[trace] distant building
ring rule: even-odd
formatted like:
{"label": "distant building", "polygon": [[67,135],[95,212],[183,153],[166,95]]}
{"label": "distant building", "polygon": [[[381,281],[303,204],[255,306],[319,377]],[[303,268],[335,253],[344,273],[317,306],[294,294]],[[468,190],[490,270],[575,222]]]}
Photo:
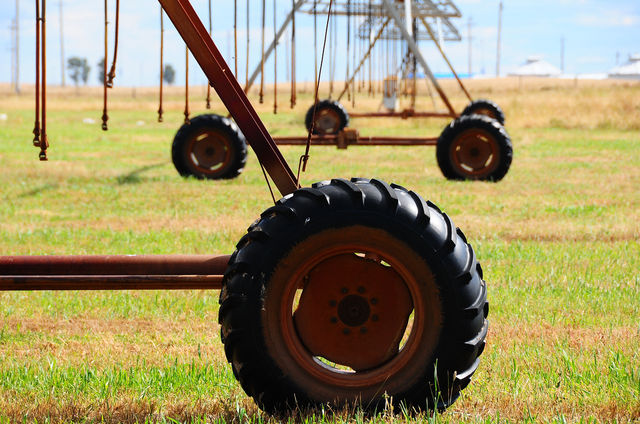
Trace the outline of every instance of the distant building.
{"label": "distant building", "polygon": [[514,76],[548,77],[557,77],[561,75],[561,70],[545,61],[539,56],[531,56],[527,58],[526,62],[507,75]]}
{"label": "distant building", "polygon": [[608,73],[609,78],[632,79],[640,79],[640,54],[635,54],[629,56],[629,61],[623,65],[611,69]]}

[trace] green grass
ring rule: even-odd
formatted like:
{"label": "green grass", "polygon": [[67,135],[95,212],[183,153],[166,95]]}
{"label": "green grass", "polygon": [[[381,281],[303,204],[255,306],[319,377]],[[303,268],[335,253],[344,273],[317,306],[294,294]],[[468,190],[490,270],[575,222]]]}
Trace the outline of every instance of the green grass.
{"label": "green grass", "polygon": [[[271,418],[260,412],[237,384],[224,357],[217,321],[217,292],[194,292],[0,293],[0,422],[277,422],[281,420],[305,422],[640,422],[640,134],[640,85],[581,88],[553,88],[542,94],[516,89],[478,87],[505,107],[516,156],[508,176],[498,184],[446,181],[439,172],[432,147],[312,148],[309,172],[302,177],[305,184],[333,177],[374,176],[407,186],[439,205],[465,232],[477,253],[489,285],[490,332],[479,370],[459,401],[443,415],[384,412],[369,418],[358,409],[297,411],[290,417]],[[50,162],[40,163],[31,144],[32,116],[30,98],[0,94],[0,113],[8,113],[8,121],[0,121],[0,250],[4,255],[55,254],[231,253],[236,242],[271,201],[255,156],[251,152],[245,172],[234,181],[210,182],[179,178],[170,161],[170,143],[182,120],[178,97],[169,97],[165,124],[155,124],[153,97],[143,95],[134,100],[122,93],[114,97],[109,133],[81,122],[86,116],[100,121],[100,101],[82,96],[53,97],[49,114]],[[445,123],[437,120],[357,120],[352,123],[364,134],[437,135]],[[304,96],[298,109],[271,115],[267,104],[260,109],[267,125],[276,134],[299,135],[306,105]],[[585,109],[584,104],[622,104],[608,115]],[[286,146],[282,151],[289,162],[296,165],[303,148]],[[202,114],[200,99],[192,99],[193,107]]]}

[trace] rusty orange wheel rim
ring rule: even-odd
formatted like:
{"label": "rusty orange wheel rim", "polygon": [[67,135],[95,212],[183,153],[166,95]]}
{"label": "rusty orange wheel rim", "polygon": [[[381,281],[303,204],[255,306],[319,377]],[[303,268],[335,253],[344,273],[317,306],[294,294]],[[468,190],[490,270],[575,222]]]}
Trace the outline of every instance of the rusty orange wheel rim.
{"label": "rusty orange wheel rim", "polygon": [[[276,294],[282,298],[276,312],[267,319],[266,327],[271,336],[276,333],[282,342],[274,341],[274,345],[283,350],[276,357],[283,361],[284,366],[302,371],[304,377],[331,386],[358,388],[381,384],[414,362],[416,357],[422,358],[415,366],[424,366],[424,356],[432,353],[435,348],[441,322],[441,310],[432,275],[428,267],[418,277],[410,266],[405,265],[410,248],[384,231],[361,226],[354,226],[346,229],[328,230],[303,242],[295,248],[286,260],[287,265],[277,268],[272,279],[281,290]],[[424,293],[425,287],[432,291],[428,297]],[[418,261],[425,265],[417,256],[409,261]]]}
{"label": "rusty orange wheel rim", "polygon": [[328,134],[336,134],[340,129],[340,124],[341,118],[337,111],[331,108],[321,108],[316,111],[314,128],[314,132],[321,135]]}
{"label": "rusty orange wheel rim", "polygon": [[494,137],[488,132],[482,129],[476,128],[471,128],[461,133],[453,142],[451,146],[451,156],[453,165],[459,173],[469,178],[476,179],[488,177],[497,167],[500,160],[499,156],[500,154],[498,145]]}
{"label": "rusty orange wheel rim", "polygon": [[232,158],[232,146],[229,138],[224,132],[213,130],[204,130],[192,136],[186,145],[186,154],[189,164],[197,171],[202,174],[215,175],[222,173],[231,164]]}

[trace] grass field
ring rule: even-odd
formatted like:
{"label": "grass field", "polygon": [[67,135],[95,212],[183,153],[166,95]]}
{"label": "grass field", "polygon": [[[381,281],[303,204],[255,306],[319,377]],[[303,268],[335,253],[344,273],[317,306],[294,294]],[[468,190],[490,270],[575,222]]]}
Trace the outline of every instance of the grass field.
{"label": "grass field", "polygon": [[[485,270],[491,306],[489,337],[477,374],[458,402],[444,414],[394,415],[390,410],[368,418],[356,409],[293,414],[288,420],[304,422],[640,422],[640,83],[508,80],[471,82],[473,96],[493,99],[504,108],[515,154],[511,170],[501,183],[450,182],[441,177],[432,147],[313,148],[304,184],[335,177],[374,176],[409,187],[440,206],[465,232]],[[151,90],[114,89],[109,133],[100,131],[101,101],[98,90],[51,90],[49,116],[50,162],[37,162],[37,150],[31,146],[34,104],[29,92],[17,97],[0,87],[0,113],[8,116],[0,124],[0,251],[3,255],[56,254],[230,253],[248,226],[272,202],[253,153],[243,174],[234,181],[212,182],[181,179],[170,162],[170,143],[182,120],[180,90],[169,92],[164,123],[155,124],[155,94]],[[224,357],[217,324],[218,292],[196,292],[0,293],[0,422],[173,422],[177,421],[278,422],[260,412],[237,384]],[[351,123],[364,134],[437,135],[447,123],[441,120],[357,120]],[[272,116],[270,103],[258,107],[269,129],[276,135],[303,134],[301,123],[312,96],[306,92],[293,112],[282,101],[280,114]],[[204,113],[203,88],[196,88],[191,101],[194,114]],[[362,95],[357,100],[357,108],[374,110],[378,101]],[[304,149],[285,146],[284,155],[294,165]],[[458,94],[452,101],[461,109],[466,100]],[[425,108],[431,101],[425,97],[420,104]]]}

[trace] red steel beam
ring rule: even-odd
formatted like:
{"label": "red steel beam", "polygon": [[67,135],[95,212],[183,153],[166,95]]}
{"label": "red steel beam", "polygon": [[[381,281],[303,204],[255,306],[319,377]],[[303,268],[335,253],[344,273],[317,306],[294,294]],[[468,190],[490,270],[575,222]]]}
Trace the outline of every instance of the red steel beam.
{"label": "red steel beam", "polygon": [[187,275],[142,275],[138,276],[124,275],[81,275],[75,276],[65,275],[19,276],[0,276],[0,291],[39,291],[48,290],[52,291],[75,290],[91,291],[100,290],[210,290],[219,290],[222,286],[222,275],[191,276]]}
{"label": "red steel beam", "polygon": [[[359,136],[357,142],[353,143],[347,143],[348,146],[386,146],[390,145],[411,146],[433,146],[437,145],[438,137],[404,137],[382,136]],[[311,140],[312,145],[338,145],[338,136],[334,135],[326,135],[322,136],[314,135]],[[291,137],[275,137],[274,139],[278,145],[306,145],[307,137],[301,137],[293,136]]]}
{"label": "red steel beam", "polygon": [[438,137],[393,137],[389,136],[369,137],[364,137],[360,136],[356,145],[382,146],[389,145],[416,146],[433,146],[437,145]]}
{"label": "red steel beam", "polygon": [[117,290],[220,289],[223,275],[227,266],[230,255],[113,255],[109,256],[10,256],[0,257],[0,291],[31,290]]}
{"label": "red steel beam", "polygon": [[457,118],[459,115],[445,112],[420,112],[416,111],[406,110],[407,111],[393,112],[375,112],[365,113],[367,112],[359,113],[349,113],[350,117],[358,118],[377,117],[402,118],[404,119],[409,118],[431,117],[440,118]]}
{"label": "red steel beam", "polygon": [[188,0],[158,0],[209,80],[210,85],[214,88],[259,159],[283,196],[292,192],[298,188],[296,177],[279,150],[227,64]]}

